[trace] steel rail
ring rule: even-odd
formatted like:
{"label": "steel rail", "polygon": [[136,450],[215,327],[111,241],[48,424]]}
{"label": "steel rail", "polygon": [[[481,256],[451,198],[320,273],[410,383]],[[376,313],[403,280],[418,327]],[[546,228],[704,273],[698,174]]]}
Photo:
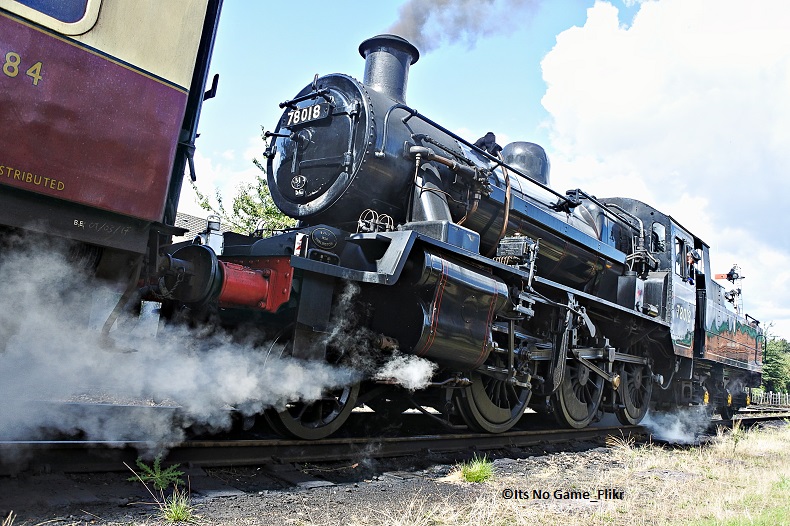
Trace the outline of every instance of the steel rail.
{"label": "steel rail", "polygon": [[166,462],[190,466],[209,467],[244,466],[276,463],[332,461],[392,457],[420,454],[463,452],[526,447],[546,443],[558,443],[599,438],[611,435],[647,435],[647,430],[641,426],[527,431],[513,431],[496,435],[476,433],[450,434],[433,434],[402,437],[341,438],[311,441],[274,439],[254,440],[195,440],[165,444],[140,441],[125,442],[113,441],[26,441],[0,442],[0,475],[8,475],[22,471],[45,472],[95,472],[124,470],[123,462],[133,466],[141,452],[167,451]]}

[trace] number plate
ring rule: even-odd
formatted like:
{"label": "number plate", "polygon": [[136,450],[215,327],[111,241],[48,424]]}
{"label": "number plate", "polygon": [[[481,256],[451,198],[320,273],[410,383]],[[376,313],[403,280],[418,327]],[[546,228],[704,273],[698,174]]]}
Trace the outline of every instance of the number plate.
{"label": "number plate", "polygon": [[293,126],[318,120],[328,117],[330,114],[330,105],[327,103],[318,103],[313,105],[287,111],[282,118],[281,126],[284,127],[294,127]]}

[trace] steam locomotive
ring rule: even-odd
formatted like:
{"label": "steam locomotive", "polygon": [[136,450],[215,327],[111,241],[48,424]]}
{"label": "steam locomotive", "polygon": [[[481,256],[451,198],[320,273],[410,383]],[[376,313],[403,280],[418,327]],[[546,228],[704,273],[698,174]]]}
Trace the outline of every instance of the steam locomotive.
{"label": "steam locomotive", "polygon": [[528,407],[554,415],[560,424],[580,429],[609,411],[627,425],[641,421],[648,409],[707,404],[726,416],[747,403],[749,388],[760,384],[761,356],[759,327],[726,308],[725,290],[711,279],[708,246],[669,216],[637,200],[624,198],[598,199],[578,189],[560,195],[549,186],[549,160],[539,145],[515,141],[496,155],[461,138],[405,104],[408,68],[420,58],[417,48],[399,36],[381,35],[362,42],[359,51],[366,61],[363,82],[341,73],[318,78],[281,106],[285,110],[266,149],[268,186],[279,210],[300,221],[298,229],[266,238],[226,235],[221,257],[204,246],[191,245],[172,252],[172,260],[204,269],[198,280],[175,288],[185,303],[218,306],[225,320],[243,319],[274,330],[289,356],[347,365],[359,358],[326,335],[341,321],[333,311],[349,282],[355,284],[355,328],[370,355],[386,354],[392,347],[432,361],[440,366],[428,388],[412,393],[367,379],[312,404],[296,401],[268,418],[275,428],[301,438],[320,438],[339,428],[355,406],[365,404],[384,414],[433,407],[443,422],[497,434],[514,426]]}
{"label": "steam locomotive", "polygon": [[[726,306],[725,290],[711,279],[708,246],[669,216],[635,199],[598,199],[580,190],[560,194],[550,187],[548,158],[540,146],[522,141],[509,144],[500,153],[475,146],[405,104],[408,69],[420,59],[418,49],[400,37],[381,34],[362,43],[359,50],[366,62],[363,82],[339,73],[317,78],[288,102],[266,148],[268,186],[278,208],[299,222],[297,228],[269,236],[225,233],[220,243],[171,243],[179,189],[193,150],[201,104],[215,89],[206,90],[208,67],[221,1],[193,0],[157,9],[156,17],[141,3],[87,0],[83,10],[64,12],[57,2],[22,3],[0,0],[0,40],[9,70],[28,74],[0,77],[0,81],[23,85],[0,92],[5,123],[0,140],[6,145],[0,179],[0,235],[4,239],[22,232],[70,240],[75,259],[94,275],[122,283],[125,289],[103,326],[106,333],[122,309],[148,296],[161,303],[161,316],[197,324],[216,323],[231,331],[253,327],[264,335],[258,352],[361,369],[364,373],[357,383],[326,391],[319,400],[295,400],[264,415],[275,431],[302,439],[319,439],[339,430],[355,407],[365,404],[381,415],[395,415],[413,407],[445,424],[499,434],[515,426],[528,407],[554,416],[561,425],[582,428],[609,411],[624,423],[638,423],[649,409],[706,404],[726,416],[748,402],[749,389],[761,383],[761,329]],[[428,385],[414,392],[371,372],[398,352],[425,359],[437,367]],[[156,28],[163,8],[190,22],[165,39]],[[119,39],[130,16],[145,17],[152,23],[135,25],[135,31],[151,31],[151,38]],[[685,263],[691,252],[701,260],[694,267]]]}

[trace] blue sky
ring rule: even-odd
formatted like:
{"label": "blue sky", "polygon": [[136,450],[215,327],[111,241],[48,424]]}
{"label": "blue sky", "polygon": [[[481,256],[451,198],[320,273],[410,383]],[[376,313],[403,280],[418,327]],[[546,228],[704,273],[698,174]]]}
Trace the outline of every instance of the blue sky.
{"label": "blue sky", "polygon": [[[785,0],[607,0],[436,0],[303,2],[295,3],[225,0],[211,71],[221,75],[217,97],[204,104],[196,160],[199,189],[211,195],[218,188],[228,202],[239,185],[252,181],[257,171],[250,162],[264,150],[259,128],[273,129],[282,112],[276,104],[292,97],[316,75],[342,72],[361,79],[365,65],[357,50],[361,41],[389,30],[405,13],[424,18],[422,56],[410,71],[406,100],[412,107],[471,141],[493,130],[502,145],[515,139],[542,143],[551,158],[553,187],[560,191],[580,187],[600,197],[621,196],[640,199],[673,216],[711,246],[712,272],[727,272],[734,262],[742,266],[745,311],[773,326],[773,333],[790,338],[790,225],[778,196],[790,194],[790,35],[790,3]],[[200,214],[187,184],[180,210]]]}
{"label": "blue sky", "polygon": [[[211,71],[221,75],[218,96],[204,105],[198,143],[201,155],[224,160],[222,165],[235,170],[248,168],[250,148],[259,143],[260,128],[273,129],[282,112],[276,104],[290,98],[316,75],[343,72],[361,79],[365,62],[356,50],[363,40],[386,31],[398,20],[398,10],[405,2],[369,2],[345,0],[331,3],[312,1],[300,2],[298,11],[282,3],[229,0],[224,3]],[[451,129],[482,135],[489,129],[512,138],[547,143],[547,131],[542,124],[548,115],[539,102],[546,88],[541,76],[540,61],[554,46],[556,35],[569,27],[585,24],[587,9],[595,3],[588,0],[555,0],[547,2],[514,2],[525,6],[512,11],[515,20],[494,34],[450,42],[447,38],[437,39],[440,47],[422,55],[410,73],[407,97],[408,102]],[[624,21],[635,10],[620,4]],[[479,10],[486,11],[485,1],[478,1]]]}
{"label": "blue sky", "polygon": [[[341,72],[361,79],[364,63],[356,48],[367,38],[387,31],[399,18],[398,10],[405,2],[391,1],[371,2],[348,0],[331,2],[305,1],[297,9],[286,3],[225,1],[212,64],[212,73],[220,73],[219,95],[204,106],[198,147],[203,155],[225,159],[227,168],[240,169],[251,161],[243,155],[251,145],[251,138],[260,136],[260,125],[272,130],[280,115],[279,102],[290,98],[312,79],[313,75]],[[438,48],[423,54],[410,73],[407,101],[448,128],[482,135],[490,129],[510,137],[546,143],[547,133],[541,125],[548,115],[539,102],[546,88],[541,75],[540,60],[555,44],[556,35],[572,26],[585,24],[587,9],[595,3],[589,0],[554,0],[543,2],[516,2],[524,7],[512,10],[513,17],[498,33],[452,42],[442,39]],[[635,9],[618,2],[623,21],[628,21]]]}

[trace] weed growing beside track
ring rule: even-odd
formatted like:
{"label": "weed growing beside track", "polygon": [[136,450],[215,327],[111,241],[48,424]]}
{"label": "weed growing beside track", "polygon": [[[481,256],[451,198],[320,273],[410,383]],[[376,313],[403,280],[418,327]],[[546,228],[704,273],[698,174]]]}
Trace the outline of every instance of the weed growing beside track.
{"label": "weed growing beside track", "polygon": [[485,454],[481,458],[475,454],[471,461],[461,463],[458,468],[463,479],[469,482],[477,483],[489,480],[493,475],[494,469],[493,464]]}

